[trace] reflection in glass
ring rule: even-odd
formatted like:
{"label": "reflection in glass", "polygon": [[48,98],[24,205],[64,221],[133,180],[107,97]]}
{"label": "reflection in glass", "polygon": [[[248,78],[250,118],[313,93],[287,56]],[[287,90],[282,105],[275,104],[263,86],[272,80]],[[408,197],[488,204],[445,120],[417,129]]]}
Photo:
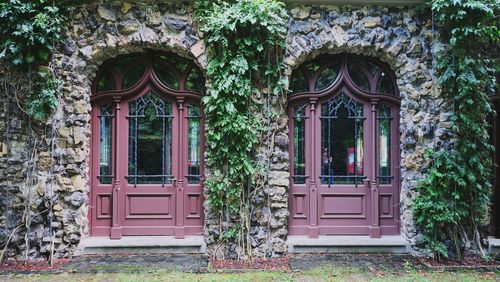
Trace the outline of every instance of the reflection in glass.
{"label": "reflection in glass", "polygon": [[157,62],[154,62],[153,65],[155,73],[160,80],[164,84],[168,87],[177,90],[179,90],[179,80],[177,74],[169,67],[165,64]]}
{"label": "reflection in glass", "polygon": [[294,134],[294,169],[293,167],[294,176],[293,174],[294,183],[299,184],[304,184],[306,179],[305,166],[305,129],[306,115],[306,111],[307,103],[302,105],[294,108]]}
{"label": "reflection in glass", "polygon": [[363,173],[363,121],[364,121],[362,105],[342,93],[322,105],[321,128],[322,135],[321,158],[321,183],[330,185],[335,184],[361,184],[364,178]]}
{"label": "reflection in glass", "polygon": [[114,78],[109,70],[105,70],[101,77],[100,78],[97,84],[97,89],[98,93],[100,91],[114,90],[115,89],[115,85]]}
{"label": "reflection in glass", "polygon": [[193,67],[190,72],[190,73],[187,77],[185,84],[185,89],[200,93],[204,93],[204,80],[203,76],[201,72],[197,67]]}
{"label": "reflection in glass", "polygon": [[144,55],[145,54],[139,54],[135,53],[137,54],[129,54],[125,56],[122,56],[118,59],[114,61],[113,65],[115,72],[119,75],[123,75],[124,73],[131,65],[143,62],[145,63],[147,59]]}
{"label": "reflection in glass", "polygon": [[308,83],[306,78],[302,71],[300,69],[294,71],[291,76],[290,89],[293,93],[297,93],[304,92],[308,91]]}
{"label": "reflection in glass", "polygon": [[188,183],[192,184],[199,183],[200,179],[200,116],[200,110],[198,106],[187,104],[188,108],[188,172]]}
{"label": "reflection in glass", "polygon": [[129,171],[128,182],[135,184],[160,184],[171,183],[172,177],[172,105],[151,92],[130,103],[129,108]]}
{"label": "reflection in glass", "polygon": [[392,180],[391,169],[391,119],[392,119],[391,115],[390,108],[382,105],[378,107],[378,111],[379,115],[378,119],[379,121],[379,184],[391,184]]}
{"label": "reflection in glass", "polygon": [[112,142],[112,104],[101,106],[99,118],[100,122],[100,127],[99,164],[100,168],[99,175],[99,179],[101,184],[111,184],[112,176],[112,150],[111,146]]}
{"label": "reflection in glass", "polygon": [[391,79],[389,75],[385,72],[383,71],[381,74],[379,79],[377,83],[376,92],[379,93],[394,94],[393,84]]}
{"label": "reflection in glass", "polygon": [[161,54],[157,56],[157,60],[168,62],[172,65],[175,70],[180,73],[185,73],[189,65],[190,65],[188,61],[184,58],[176,55],[170,54],[167,55]]}
{"label": "reflection in glass", "polygon": [[309,73],[314,73],[318,71],[320,69],[324,62],[324,58],[316,58],[315,60],[308,62],[305,65],[305,67]]}
{"label": "reflection in glass", "polygon": [[146,69],[146,65],[145,61],[139,63],[130,69],[125,75],[123,79],[122,85],[122,89],[126,89],[129,88],[137,83],[144,73]]}
{"label": "reflection in glass", "polygon": [[379,68],[379,66],[371,61],[367,59],[351,58],[349,60],[350,65],[351,64],[356,64],[361,66],[365,68],[370,74],[372,78],[378,70]]}
{"label": "reflection in glass", "polygon": [[370,91],[370,85],[368,80],[361,70],[351,65],[348,65],[348,69],[349,75],[352,80],[356,85],[359,88],[368,92]]}
{"label": "reflection in glass", "polygon": [[334,65],[329,67],[322,71],[318,78],[316,82],[315,91],[320,91],[325,89],[330,86],[334,82],[338,75],[340,68],[340,64],[336,64]]}

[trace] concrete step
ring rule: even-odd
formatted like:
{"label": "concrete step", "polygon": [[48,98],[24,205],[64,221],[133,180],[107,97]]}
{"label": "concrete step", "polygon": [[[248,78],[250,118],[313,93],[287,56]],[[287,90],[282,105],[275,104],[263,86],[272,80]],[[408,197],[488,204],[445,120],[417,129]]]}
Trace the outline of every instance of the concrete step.
{"label": "concrete step", "polygon": [[120,239],[111,239],[107,237],[90,237],[85,239],[82,243],[84,247],[83,254],[87,255],[96,254],[159,254],[163,253],[204,254],[206,251],[206,246],[202,236],[191,236],[181,239],[177,239],[172,236],[125,236]]}
{"label": "concrete step", "polygon": [[488,239],[489,244],[488,249],[488,253],[494,255],[500,255],[500,239],[490,236]]}
{"label": "concrete step", "polygon": [[408,253],[408,245],[404,238],[400,236],[384,236],[381,238],[370,238],[367,236],[319,236],[319,238],[311,238],[304,236],[289,236],[287,242],[289,253]]}

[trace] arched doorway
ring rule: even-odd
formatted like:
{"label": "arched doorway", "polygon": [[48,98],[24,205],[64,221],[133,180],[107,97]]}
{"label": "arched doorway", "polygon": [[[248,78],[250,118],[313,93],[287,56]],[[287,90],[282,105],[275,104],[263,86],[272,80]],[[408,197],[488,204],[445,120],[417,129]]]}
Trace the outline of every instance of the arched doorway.
{"label": "arched doorway", "polygon": [[201,235],[203,223],[203,197],[202,188],[203,166],[203,118],[200,102],[204,85],[204,79],[199,69],[194,64],[174,54],[149,52],[142,54],[133,54],[106,61],[99,70],[93,85],[92,106],[91,196],[91,236],[109,236],[113,238],[129,235],[174,235],[179,238],[189,235]]}
{"label": "arched doorway", "polygon": [[294,92],[289,96],[290,160],[291,174],[289,200],[290,215],[289,222],[289,234],[316,237],[320,235],[368,235],[376,238],[382,235],[394,235],[399,233],[399,160],[400,156],[398,127],[399,121],[399,95],[393,74],[387,66],[368,58],[345,55],[319,57],[303,65],[293,73],[290,88]]}

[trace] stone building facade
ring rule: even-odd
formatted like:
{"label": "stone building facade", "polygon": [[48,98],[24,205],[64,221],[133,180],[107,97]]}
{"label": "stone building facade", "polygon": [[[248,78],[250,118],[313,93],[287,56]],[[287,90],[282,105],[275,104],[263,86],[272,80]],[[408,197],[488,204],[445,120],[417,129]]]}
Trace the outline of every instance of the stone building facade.
{"label": "stone building facade", "polygon": [[[82,240],[91,235],[89,209],[95,207],[90,198],[91,188],[91,99],[93,82],[100,67],[105,61],[124,55],[149,51],[169,52],[193,62],[205,73],[207,62],[203,39],[193,19],[193,3],[154,3],[144,4],[119,1],[101,5],[96,2],[74,8],[69,37],[57,50],[52,63],[57,76],[64,81],[56,113],[46,126],[30,122],[18,107],[18,99],[24,90],[20,86],[27,78],[21,74],[13,81],[13,75],[3,72],[0,129],[6,149],[0,157],[0,191],[2,201],[0,207],[0,243],[9,240],[9,256],[21,254],[27,249],[30,257],[46,256],[53,246],[57,257],[67,257],[80,254],[83,247]],[[412,218],[412,198],[418,181],[426,166],[424,154],[426,149],[439,150],[449,145],[449,110],[440,97],[433,74],[433,48],[440,48],[429,15],[419,14],[410,7],[374,6],[290,5],[285,60],[287,67],[285,75],[290,82],[292,73],[303,64],[320,56],[342,54],[372,58],[389,66],[395,76],[400,99],[399,110],[399,161],[396,166],[399,170],[399,203],[394,203],[399,209],[399,233],[407,242],[413,253],[418,253],[421,237]],[[278,118],[269,124],[273,132],[272,142],[257,149],[259,162],[269,165],[266,186],[251,200],[252,212],[250,232],[253,252],[256,256],[279,256],[287,253],[287,240],[289,232],[290,134],[287,96],[268,101]],[[210,213],[210,208],[206,202],[203,233],[210,254],[218,253],[215,247],[218,237],[218,221]],[[225,253],[238,252],[229,246]]]}

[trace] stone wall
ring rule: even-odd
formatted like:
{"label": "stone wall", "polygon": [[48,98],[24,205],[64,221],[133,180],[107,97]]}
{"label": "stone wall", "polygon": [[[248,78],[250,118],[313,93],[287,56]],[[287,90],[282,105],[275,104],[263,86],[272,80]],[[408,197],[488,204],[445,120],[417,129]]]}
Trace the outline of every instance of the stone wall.
{"label": "stone wall", "polygon": [[[31,258],[48,254],[53,240],[55,256],[66,257],[79,254],[81,250],[81,239],[88,235],[89,225],[88,217],[89,203],[88,194],[89,190],[90,106],[91,85],[97,71],[102,62],[119,55],[145,51],[147,49],[171,51],[194,60],[200,67],[206,61],[202,44],[195,44],[199,41],[192,24],[191,6],[183,4],[131,4],[126,2],[119,1],[107,5],[85,4],[74,9],[68,40],[59,47],[52,63],[55,72],[64,83],[59,98],[59,106],[48,126],[37,125],[34,133],[29,127],[25,115],[18,111],[14,100],[8,105],[1,100],[0,105],[5,108],[9,105],[15,115],[7,118],[8,110],[3,111],[0,127],[10,151],[6,158],[0,158],[0,188],[2,192],[2,199],[0,223],[2,224],[0,239],[1,245],[17,226],[21,226],[11,240],[9,255],[20,254],[24,247],[24,237],[27,230],[30,249],[28,253]],[[30,210],[30,218],[21,219],[25,210]],[[20,87],[21,83],[18,84],[10,80],[11,87]],[[6,123],[10,124],[10,129],[5,131]],[[25,209],[25,205],[29,205],[30,209]]]}
{"label": "stone wall", "polygon": [[[0,188],[2,200],[0,207],[0,242],[4,242],[11,232],[22,222],[21,218],[27,204],[30,212],[28,228],[21,227],[12,239],[10,255],[21,254],[25,235],[28,230],[29,252],[32,257],[49,254],[52,240],[57,257],[77,255],[81,250],[81,239],[88,235],[89,184],[90,106],[91,83],[99,66],[106,60],[117,56],[149,49],[171,51],[194,61],[203,69],[207,66],[203,43],[192,20],[192,6],[188,4],[132,4],[122,1],[105,5],[85,4],[74,9],[69,38],[54,56],[53,65],[56,73],[64,82],[59,99],[60,105],[48,126],[36,125],[33,131],[28,125],[28,121],[17,108],[12,93],[0,100],[0,106],[4,109],[0,120],[0,129],[9,149],[8,157],[0,158]],[[419,240],[418,232],[413,223],[411,210],[413,191],[425,165],[424,149],[442,146],[447,137],[448,115],[439,108],[440,101],[432,79],[431,41],[433,37],[429,18],[412,13],[408,8],[315,6],[291,6],[289,28],[286,47],[287,78],[300,64],[320,54],[351,53],[374,57],[389,64],[396,74],[401,97],[401,219],[402,233],[416,250]],[[255,256],[279,256],[286,253],[289,171],[287,97],[277,97],[271,101],[256,96],[254,103],[262,105],[261,109],[276,112],[278,118],[268,121],[262,112],[257,112],[269,130],[260,134],[260,145],[256,150],[258,163],[267,168],[263,183],[251,199],[251,242]],[[210,211],[210,207],[205,204],[205,235],[209,253],[214,254],[218,235],[218,220]],[[239,251],[230,245],[223,253],[235,255]]]}

